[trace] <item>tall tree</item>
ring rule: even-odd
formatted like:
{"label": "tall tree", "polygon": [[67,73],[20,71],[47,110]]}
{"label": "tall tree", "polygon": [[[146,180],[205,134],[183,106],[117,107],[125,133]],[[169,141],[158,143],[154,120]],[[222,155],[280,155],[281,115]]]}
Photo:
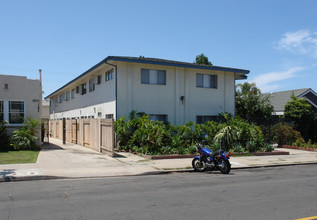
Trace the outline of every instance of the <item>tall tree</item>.
{"label": "tall tree", "polygon": [[196,56],[195,62],[193,62],[197,64],[212,65],[212,63],[208,60],[208,56],[207,58],[203,53],[201,54]]}
{"label": "tall tree", "polygon": [[258,123],[264,119],[265,119],[269,118],[272,114],[273,110],[273,107],[269,100],[269,96],[263,96],[259,88],[257,88],[255,83],[250,83],[246,82],[242,84],[238,84],[236,87],[236,115],[237,115],[246,120],[249,122],[253,122]]}
{"label": "tall tree", "polygon": [[292,100],[287,102],[285,106],[285,110],[284,115],[285,119],[293,123],[296,130],[300,131],[302,135],[306,140],[309,138],[308,135],[309,130],[312,125],[314,117],[312,109],[312,107],[307,101],[307,100],[296,97],[292,93],[291,98]]}

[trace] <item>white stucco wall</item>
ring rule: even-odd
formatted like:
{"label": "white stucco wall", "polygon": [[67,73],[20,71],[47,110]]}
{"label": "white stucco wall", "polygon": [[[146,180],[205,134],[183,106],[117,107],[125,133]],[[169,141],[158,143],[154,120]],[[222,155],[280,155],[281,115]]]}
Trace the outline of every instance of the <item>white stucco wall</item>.
{"label": "white stucco wall", "polygon": [[[121,63],[118,67],[118,117],[127,116],[133,109],[148,114],[168,114],[168,121],[177,124],[184,124],[185,122],[192,121],[196,122],[196,115],[217,115],[222,112],[228,112],[234,115],[234,73],[229,72],[194,69],[145,64],[129,63]],[[141,84],[141,68],[147,69],[166,70],[166,85],[161,85]],[[218,89],[208,88],[196,88],[196,73],[209,74],[216,74],[218,77]],[[180,99],[181,95],[185,97],[183,104]]]}
{"label": "white stucco wall", "polygon": [[[0,75],[0,101],[5,101],[5,114],[9,109],[7,101],[23,101],[25,110],[25,118],[29,116],[35,118],[40,119],[40,110],[39,105],[41,105],[41,101],[42,89],[40,84],[40,80],[32,79],[27,79],[27,77],[22,76],[4,75]],[[8,90],[4,89],[4,84],[8,84]],[[8,120],[8,116],[6,113],[5,116],[5,120]]]}
{"label": "white stucco wall", "polygon": [[[163,114],[168,116],[168,121],[175,124],[183,124],[189,121],[196,122],[196,116],[216,116],[222,112],[235,113],[235,87],[234,72],[228,72],[178,67],[174,67],[162,65],[144,64],[129,62],[111,62],[118,66],[117,91],[117,118],[124,116],[128,118],[130,111],[135,110],[149,114]],[[103,63],[102,65],[67,86],[49,98],[54,101],[57,96],[69,90],[71,96],[71,90],[85,82],[87,83],[87,93],[83,95],[76,93],[75,98],[59,103],[56,107],[54,102],[51,102],[50,111],[50,119],[92,117],[97,118],[101,115],[102,119],[107,114],[116,114],[115,90],[115,78],[109,81],[105,81],[105,72],[115,67]],[[166,70],[166,85],[141,84],[141,68],[147,69],[162,70]],[[196,87],[196,73],[218,75],[218,88],[200,88]],[[102,76],[101,84],[95,86],[95,91],[89,93],[89,79],[98,75]],[[180,98],[182,96],[185,97],[183,104]]]}
{"label": "white stucco wall", "polygon": [[[9,122],[9,101],[24,101],[24,118],[31,117],[40,120],[41,111],[42,89],[41,85],[40,80],[34,79],[27,79],[27,77],[22,76],[4,75],[0,75],[0,101],[4,101],[4,120]],[[21,128],[24,124],[8,124],[7,127],[8,133],[12,133],[15,130]],[[8,84],[8,89],[5,89],[5,84]]]}
{"label": "white stucco wall", "polygon": [[[115,79],[107,81],[105,79],[105,72],[112,69],[114,67],[104,64],[87,75],[87,76],[80,79],[66,87],[51,97],[50,114],[50,119],[71,118],[91,117],[98,118],[98,117],[105,118],[105,114],[115,114]],[[71,91],[77,86],[81,87],[82,83],[86,83],[87,87],[87,93],[83,95],[79,93],[75,93],[75,97],[73,100],[71,97]],[[101,74],[101,84],[96,84],[94,91],[89,92],[89,79],[93,78],[97,81],[97,76]],[[64,100],[56,106],[55,103],[55,98],[64,93],[69,90],[70,98],[68,101]]]}

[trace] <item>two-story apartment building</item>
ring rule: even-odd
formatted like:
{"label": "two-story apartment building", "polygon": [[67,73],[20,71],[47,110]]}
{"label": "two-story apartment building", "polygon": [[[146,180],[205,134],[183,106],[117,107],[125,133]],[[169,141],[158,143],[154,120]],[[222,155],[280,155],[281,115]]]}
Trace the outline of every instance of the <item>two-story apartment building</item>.
{"label": "two-story apartment building", "polygon": [[41,110],[42,90],[41,81],[37,79],[28,79],[24,76],[4,75],[0,75],[0,121],[4,120],[8,122],[7,126],[9,133],[23,125],[23,120],[29,116],[40,120]]}
{"label": "two-story apartment building", "polygon": [[189,121],[201,123],[207,120],[211,120],[221,112],[235,113],[235,80],[242,79],[246,79],[249,70],[206,65],[153,58],[109,56],[76,78],[46,97],[46,99],[50,99],[50,119],[73,118],[112,118],[116,119],[124,116],[128,117],[130,112],[134,110],[148,114],[152,120],[157,120],[168,121],[174,124],[183,124]]}

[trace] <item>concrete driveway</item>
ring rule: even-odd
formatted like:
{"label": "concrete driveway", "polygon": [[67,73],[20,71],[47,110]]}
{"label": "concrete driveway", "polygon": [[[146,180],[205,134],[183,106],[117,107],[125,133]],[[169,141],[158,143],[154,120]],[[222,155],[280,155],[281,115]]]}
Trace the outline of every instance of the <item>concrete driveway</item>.
{"label": "concrete driveway", "polygon": [[[82,146],[69,143],[63,146],[61,141],[56,139],[50,139],[50,144],[43,147],[40,153],[36,164],[43,174],[50,176],[71,177],[87,177],[108,176],[135,175],[155,171],[155,169],[143,163],[139,165],[134,163],[133,167],[129,162],[125,163],[124,160],[133,161],[132,155],[127,158],[121,154],[113,158],[104,154],[102,154],[88,148]],[[143,158],[136,156],[141,161]]]}

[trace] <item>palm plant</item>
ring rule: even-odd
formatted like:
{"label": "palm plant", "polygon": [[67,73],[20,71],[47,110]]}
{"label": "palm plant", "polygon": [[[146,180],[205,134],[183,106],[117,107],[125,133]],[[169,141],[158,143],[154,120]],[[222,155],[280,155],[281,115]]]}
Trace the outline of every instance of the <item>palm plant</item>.
{"label": "palm plant", "polygon": [[214,141],[217,142],[223,141],[224,145],[227,148],[231,148],[229,147],[233,146],[233,145],[237,138],[237,135],[235,127],[231,126],[226,126],[219,131],[214,138]]}

